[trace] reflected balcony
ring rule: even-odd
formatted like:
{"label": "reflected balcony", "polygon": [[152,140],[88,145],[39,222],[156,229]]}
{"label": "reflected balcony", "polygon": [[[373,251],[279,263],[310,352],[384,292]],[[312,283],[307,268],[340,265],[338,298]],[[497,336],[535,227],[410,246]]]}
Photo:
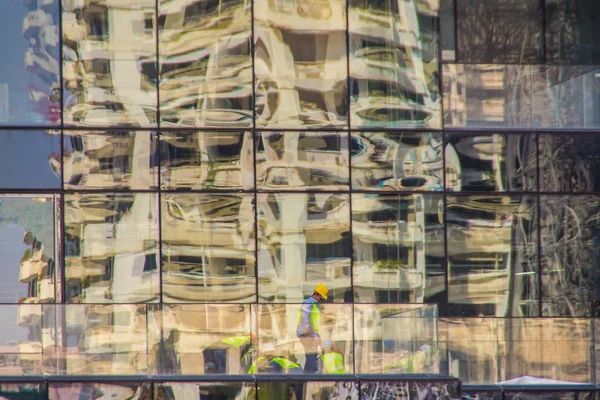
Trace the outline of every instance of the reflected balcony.
{"label": "reflected balcony", "polygon": [[[17,309],[17,322],[18,326],[23,327],[32,327],[39,326],[41,322],[42,312],[42,306],[39,304],[34,304],[39,300],[36,298],[27,298],[26,301],[20,304]],[[33,304],[26,304],[31,303]]]}
{"label": "reflected balcony", "polygon": [[46,279],[39,280],[37,284],[38,292],[38,296],[41,302],[50,301],[55,300],[55,289],[54,278],[44,278]]}
{"label": "reflected balcony", "polygon": [[41,260],[41,251],[40,253],[40,257],[36,259],[32,258],[27,260],[22,261],[20,265],[20,271],[19,278],[21,282],[30,282],[36,279],[40,274],[45,265],[45,262]]}

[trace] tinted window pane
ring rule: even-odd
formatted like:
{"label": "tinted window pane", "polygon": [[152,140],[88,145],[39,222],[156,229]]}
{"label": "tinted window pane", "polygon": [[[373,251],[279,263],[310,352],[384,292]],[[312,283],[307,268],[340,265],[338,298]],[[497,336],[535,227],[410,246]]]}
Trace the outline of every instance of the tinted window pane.
{"label": "tinted window pane", "polygon": [[380,373],[387,374],[414,374],[439,373],[439,353],[437,345],[437,306],[425,305],[400,305],[366,304],[364,305],[354,305],[354,342],[355,372],[361,374]]}
{"label": "tinted window pane", "polygon": [[446,138],[446,180],[447,190],[454,191],[493,191],[497,192],[510,191],[533,191],[536,187],[537,176],[536,143],[535,136],[531,134],[481,134],[477,135],[463,134],[448,134]]}
{"label": "tinted window pane", "polygon": [[352,216],[354,261],[353,266],[355,297],[355,302],[404,303],[432,303],[443,298],[445,290],[445,281],[443,209],[443,198],[439,195],[364,195],[354,194],[352,199],[353,205]]}
{"label": "tinted window pane", "polygon": [[55,282],[57,275],[57,258],[59,246],[57,235],[58,217],[60,208],[59,201],[55,196],[15,196],[5,195],[0,198],[0,257],[2,264],[0,271],[0,279],[2,286],[0,293],[0,303],[18,303],[31,304],[43,302],[54,302],[57,298],[55,292]]}
{"label": "tinted window pane", "polygon": [[541,236],[542,296],[543,314],[549,316],[591,316],[598,309],[598,277],[597,266],[600,261],[597,244],[600,234],[598,215],[600,211],[600,198],[596,196],[542,196],[540,200],[541,212]]}
{"label": "tinted window pane", "polygon": [[254,7],[254,37],[255,109],[257,126],[272,128],[332,127],[345,128],[347,121],[347,84],[346,23],[345,2],[341,0],[313,0],[302,2],[256,0]]}
{"label": "tinted window pane", "polygon": [[600,18],[600,3],[594,0],[551,0],[545,2],[545,12],[546,58],[549,63],[566,64],[600,64],[600,47],[597,41],[597,22]]}
{"label": "tinted window pane", "polygon": [[460,394],[460,384],[458,381],[454,382],[446,382],[416,381],[409,382],[389,381],[361,381],[361,395],[370,398],[380,399],[387,398],[391,399],[398,398],[408,398],[418,400],[438,400],[459,398]]}
{"label": "tinted window pane", "polygon": [[312,354],[315,366],[319,368],[321,374],[354,373],[354,367],[352,323],[351,317],[353,310],[351,305],[321,303],[319,307],[320,320],[315,328],[322,340],[321,345],[322,357],[317,360],[319,341],[309,337],[300,337],[305,331],[300,324],[299,319],[303,304],[296,304],[263,304],[254,306],[254,316],[257,322],[258,344],[250,372],[256,374],[297,374],[305,372],[309,374],[316,373],[308,363]]}
{"label": "tinted window pane", "polygon": [[50,2],[43,6],[35,2],[11,2],[0,4],[0,24],[5,42],[2,59],[0,63],[0,110],[0,125],[58,125],[61,121],[59,70],[59,46],[58,27],[59,23],[58,2]]}
{"label": "tinted window pane", "polygon": [[298,193],[274,194],[259,194],[257,198],[258,232],[258,260],[259,296],[262,301],[302,301],[312,294],[316,285],[326,282],[329,289],[329,299],[341,303],[350,293],[350,260],[351,256],[349,195],[325,193],[298,194]]}
{"label": "tinted window pane", "polygon": [[216,304],[210,305],[189,305],[150,305],[148,336],[149,367],[152,374],[177,375],[220,374],[246,374],[252,363],[252,356],[256,342],[256,335],[251,335],[251,315],[249,306]]}
{"label": "tinted window pane", "polygon": [[438,133],[415,133],[405,132],[401,133],[385,132],[354,132],[351,137],[352,165],[352,184],[354,189],[401,191],[439,191],[443,189],[443,169],[442,136]]}
{"label": "tinted window pane", "polygon": [[157,136],[154,132],[125,130],[108,132],[94,131],[64,131],[63,173],[65,189],[155,189],[157,185]]}
{"label": "tinted window pane", "polygon": [[600,192],[600,160],[598,156],[600,152],[600,136],[595,134],[587,134],[580,133],[573,135],[540,135],[540,190],[551,192]]}
{"label": "tinted window pane", "polygon": [[437,128],[441,126],[440,115],[438,53],[439,49],[439,2],[435,0],[426,2],[411,0],[402,3],[373,0],[349,0],[349,8],[351,103],[351,123],[353,128],[366,127],[426,127]]}
{"label": "tinted window pane", "polygon": [[254,144],[251,133],[235,132],[160,132],[161,185],[165,189],[250,189],[254,187],[253,148]]}
{"label": "tinted window pane", "polygon": [[124,400],[134,398],[140,400],[152,400],[152,388],[150,382],[137,383],[135,382],[111,383],[101,382],[86,382],[56,383],[54,382],[49,384],[48,392],[48,400],[62,400],[72,398],[78,399],[95,398],[109,396],[115,400]]}
{"label": "tinted window pane", "polygon": [[359,400],[359,392],[358,383],[350,381],[328,382],[319,381],[300,383],[292,383],[270,382],[259,382],[258,387],[257,399],[262,400],[283,399],[287,398],[296,399],[309,399],[332,400],[342,399],[347,400]]}
{"label": "tinted window pane", "polygon": [[40,383],[3,383],[0,389],[0,396],[8,400],[44,400],[48,399],[48,394],[44,385]]}
{"label": "tinted window pane", "polygon": [[167,383],[157,383],[154,387],[154,400],[185,400],[189,399],[208,400],[235,400],[239,399],[250,400],[256,399],[254,393],[255,386],[253,382],[245,383],[237,383],[217,382],[205,383],[183,382],[169,382]]}
{"label": "tinted window pane", "polygon": [[347,189],[349,185],[348,146],[348,133],[330,132],[262,132],[256,134],[256,163],[257,185],[259,189],[272,190],[294,189],[308,187],[313,190],[325,189],[330,190]]}
{"label": "tinted window pane", "polygon": [[144,127],[156,125],[156,25],[155,0],[133,0],[122,3],[104,2],[98,3],[93,0],[83,0],[76,2],[63,2],[62,14],[63,68],[65,124],[77,126],[135,126]]}
{"label": "tinted window pane", "polygon": [[0,323],[3,327],[0,339],[3,343],[0,347],[0,371],[5,375],[42,375],[42,353],[43,351],[41,331],[42,333],[42,306],[39,304],[24,304],[22,305],[0,305]]}
{"label": "tinted window pane", "polygon": [[531,316],[539,314],[538,273],[537,207],[535,198],[526,196],[447,196],[447,215],[449,286],[448,298],[453,316],[480,316],[484,315],[507,316]]}
{"label": "tinted window pane", "polygon": [[157,300],[159,292],[158,229],[158,199],[156,194],[145,193],[129,194],[103,193],[66,194],[65,203],[65,275],[66,301],[80,303],[125,303]]}
{"label": "tinted window pane", "polygon": [[253,195],[183,194],[162,194],[162,211],[161,228],[163,272],[162,281],[163,301],[174,302],[199,301],[204,302],[227,301],[245,302],[256,300],[254,221]]}
{"label": "tinted window pane", "polygon": [[554,392],[546,392],[539,391],[535,392],[506,392],[504,396],[505,400],[581,400],[579,399],[586,400],[592,398],[590,393],[582,392],[570,392],[566,391]]}
{"label": "tinted window pane", "polygon": [[228,0],[221,2],[206,0],[196,0],[184,2],[175,2],[167,0],[160,0],[159,5],[160,96],[161,120],[162,126],[219,127],[247,127],[252,125],[252,74],[250,48],[250,11],[251,3],[238,0]]}
{"label": "tinted window pane", "polygon": [[445,127],[495,127],[518,128],[532,128],[532,99],[531,66],[489,65],[476,65],[446,64],[443,71],[444,121]]}
{"label": "tinted window pane", "polygon": [[523,64],[540,62],[543,55],[543,30],[540,6],[539,0],[498,0],[492,1],[470,0],[456,0],[457,62],[474,63]]}
{"label": "tinted window pane", "polygon": [[43,305],[43,325],[42,332],[44,348],[44,374],[70,375],[132,375],[147,373],[147,336],[146,305],[93,305],[71,304],[69,305]]}

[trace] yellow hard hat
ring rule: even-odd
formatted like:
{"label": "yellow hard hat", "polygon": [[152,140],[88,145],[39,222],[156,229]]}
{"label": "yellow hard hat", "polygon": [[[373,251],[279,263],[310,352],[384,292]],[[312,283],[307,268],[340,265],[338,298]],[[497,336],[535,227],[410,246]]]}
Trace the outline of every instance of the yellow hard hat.
{"label": "yellow hard hat", "polygon": [[325,285],[321,284],[320,284],[315,287],[314,291],[323,297],[323,299],[327,300],[328,290],[328,289]]}

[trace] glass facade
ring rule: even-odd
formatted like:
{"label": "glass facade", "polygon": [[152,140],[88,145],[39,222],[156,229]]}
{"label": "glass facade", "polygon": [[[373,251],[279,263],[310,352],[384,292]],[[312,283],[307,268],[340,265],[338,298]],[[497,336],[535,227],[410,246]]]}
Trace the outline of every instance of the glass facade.
{"label": "glass facade", "polygon": [[[460,397],[459,379],[466,386],[465,399],[593,399],[584,387],[536,393],[508,386],[525,376],[577,384],[600,385],[600,232],[600,48],[595,35],[600,18],[600,2],[589,0],[26,0],[0,2],[0,170],[0,397],[52,398],[227,399],[447,399]],[[311,353],[297,331],[302,303],[320,283],[329,287],[328,300],[320,305],[319,374],[282,382],[280,375],[297,375],[308,365]],[[445,377],[428,381],[400,379],[409,373]],[[66,376],[82,376],[80,383],[57,379]],[[11,384],[9,377],[33,379]]]}

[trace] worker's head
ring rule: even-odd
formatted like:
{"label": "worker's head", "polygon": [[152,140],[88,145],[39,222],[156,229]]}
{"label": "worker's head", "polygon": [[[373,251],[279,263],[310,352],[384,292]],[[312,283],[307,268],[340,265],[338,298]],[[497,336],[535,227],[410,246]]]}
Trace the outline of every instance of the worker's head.
{"label": "worker's head", "polygon": [[324,353],[328,353],[332,351],[333,346],[333,342],[329,339],[326,339],[322,341],[322,345],[321,346],[322,350]]}
{"label": "worker's head", "polygon": [[319,301],[323,301],[327,300],[328,296],[328,289],[325,285],[321,284],[319,284],[314,288],[313,297]]}

